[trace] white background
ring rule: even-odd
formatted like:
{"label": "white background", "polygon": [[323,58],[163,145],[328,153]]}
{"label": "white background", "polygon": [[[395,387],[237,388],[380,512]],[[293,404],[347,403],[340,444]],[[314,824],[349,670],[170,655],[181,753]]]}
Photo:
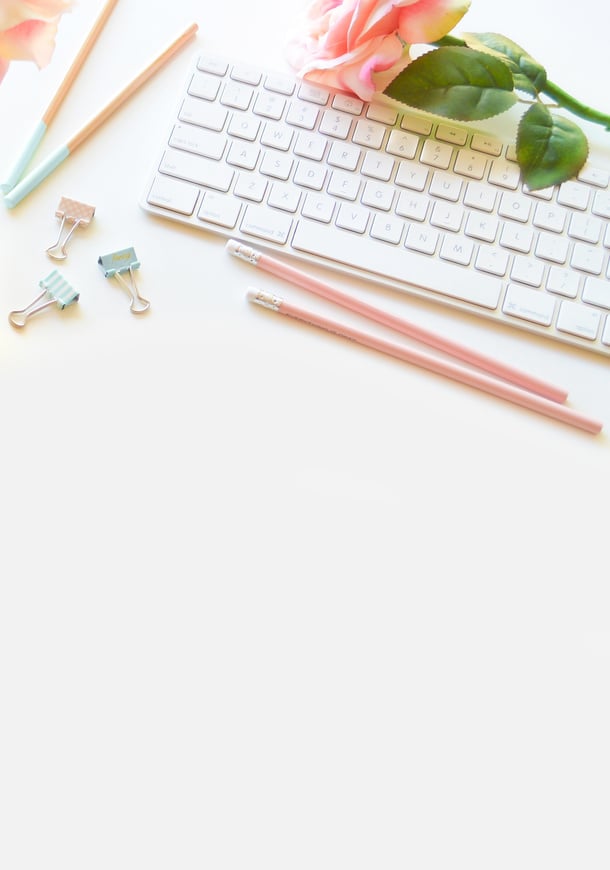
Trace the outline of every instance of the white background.
{"label": "white background", "polygon": [[[62,313],[46,311],[19,333],[0,320],[0,391],[2,410],[0,665],[0,865],[7,870],[132,868],[449,870],[608,868],[610,796],[608,434],[595,437],[247,305],[244,292],[252,272],[225,253],[223,240],[154,220],[136,204],[194,53],[204,49],[285,69],[283,49],[300,7],[293,2],[238,0],[228,6],[178,0],[160,7],[141,0],[121,0],[39,151],[39,159],[72,136],[127,80],[192,20],[200,24],[199,36],[16,209],[0,211],[1,303],[6,313],[31,301],[51,266],[44,252],[58,231],[54,211],[62,195],[96,205],[96,218],[73,237],[62,273],[81,291],[80,303]],[[514,38],[546,65],[552,80],[607,112],[606,40],[597,5],[540,0],[477,0],[458,30],[496,30]],[[573,406],[610,426],[608,361],[377,290],[370,298],[567,387]],[[0,165],[8,168],[60,82],[102,4],[82,0],[60,24],[55,55],[46,70],[14,63],[0,87]],[[97,267],[97,256],[133,244],[142,263],[138,283],[152,310],[140,319],[129,314],[126,295]],[[305,296],[271,277],[257,282],[300,302]],[[358,282],[338,277],[337,286],[364,293]]]}

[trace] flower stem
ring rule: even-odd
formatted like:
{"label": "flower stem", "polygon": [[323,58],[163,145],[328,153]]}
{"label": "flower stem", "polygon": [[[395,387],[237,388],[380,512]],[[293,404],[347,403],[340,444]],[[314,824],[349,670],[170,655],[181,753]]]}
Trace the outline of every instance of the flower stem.
{"label": "flower stem", "polygon": [[589,107],[577,100],[552,82],[547,80],[543,89],[542,93],[554,100],[559,106],[584,119],[604,126],[606,130],[610,130],[610,115],[598,111]]}
{"label": "flower stem", "polygon": [[[603,126],[610,131],[610,115],[603,113],[588,106],[573,97],[548,79],[540,91],[550,98],[560,107],[567,110],[577,116],[589,121]],[[437,47],[448,46],[460,46],[467,47],[467,42],[450,34],[448,34],[431,44]]]}

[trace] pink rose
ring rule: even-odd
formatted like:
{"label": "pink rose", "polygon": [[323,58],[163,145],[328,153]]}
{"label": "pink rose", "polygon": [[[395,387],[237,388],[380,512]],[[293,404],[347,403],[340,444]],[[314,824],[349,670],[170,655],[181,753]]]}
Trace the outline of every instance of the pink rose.
{"label": "pink rose", "polygon": [[40,69],[50,61],[54,49],[57,26],[61,15],[71,7],[73,0],[30,0],[26,3],[21,0],[0,0],[0,82],[4,76],[11,60],[29,60],[35,62]]}
{"label": "pink rose", "polygon": [[335,88],[352,92],[364,100],[370,100],[376,92],[381,92],[409,62],[409,44],[432,42],[447,34],[461,19],[469,7],[471,0],[357,0],[314,0],[307,9],[305,31],[289,43],[287,52],[289,61],[299,75]]}

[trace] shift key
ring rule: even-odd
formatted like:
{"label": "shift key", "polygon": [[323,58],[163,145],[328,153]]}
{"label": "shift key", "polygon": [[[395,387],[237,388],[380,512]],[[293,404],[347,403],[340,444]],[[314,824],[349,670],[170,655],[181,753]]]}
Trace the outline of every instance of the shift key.
{"label": "shift key", "polygon": [[224,164],[217,161],[196,155],[168,149],[164,154],[159,167],[161,173],[192,182],[201,186],[227,192],[233,179],[234,171]]}

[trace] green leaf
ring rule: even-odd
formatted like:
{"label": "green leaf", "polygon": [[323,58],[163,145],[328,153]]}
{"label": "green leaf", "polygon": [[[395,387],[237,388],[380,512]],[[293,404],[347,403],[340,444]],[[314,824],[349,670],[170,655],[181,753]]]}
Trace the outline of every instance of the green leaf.
{"label": "green leaf", "polygon": [[523,180],[532,191],[558,184],[575,176],[586,161],[588,154],[588,144],[586,136],[574,122],[561,116],[553,115],[546,106],[536,103],[527,110],[520,121],[517,136],[516,154]]}
{"label": "green leaf", "polygon": [[494,56],[505,59],[512,71],[515,88],[535,96],[543,91],[547,80],[546,70],[530,55],[516,43],[500,34],[486,32],[461,34],[468,46],[478,50],[493,52]]}
{"label": "green leaf", "polygon": [[407,105],[455,120],[474,121],[500,114],[510,108],[518,100],[513,91],[513,78],[507,64],[489,54],[465,47],[447,46],[432,50],[422,55],[407,66],[384,91],[388,96]]}

